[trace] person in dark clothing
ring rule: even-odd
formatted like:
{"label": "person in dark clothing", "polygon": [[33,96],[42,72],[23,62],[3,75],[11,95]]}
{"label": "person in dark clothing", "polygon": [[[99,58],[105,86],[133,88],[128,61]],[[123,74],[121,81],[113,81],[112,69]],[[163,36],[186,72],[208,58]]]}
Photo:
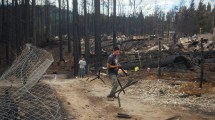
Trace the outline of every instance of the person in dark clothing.
{"label": "person in dark clothing", "polygon": [[109,95],[106,97],[110,98],[114,98],[116,97],[115,94],[114,94],[118,87],[119,86],[117,81],[118,69],[121,68],[121,67],[118,62],[118,56],[120,55],[120,51],[118,47],[114,47],[113,51],[111,55],[109,55],[107,62],[107,66],[109,78],[111,79],[112,87],[112,88]]}

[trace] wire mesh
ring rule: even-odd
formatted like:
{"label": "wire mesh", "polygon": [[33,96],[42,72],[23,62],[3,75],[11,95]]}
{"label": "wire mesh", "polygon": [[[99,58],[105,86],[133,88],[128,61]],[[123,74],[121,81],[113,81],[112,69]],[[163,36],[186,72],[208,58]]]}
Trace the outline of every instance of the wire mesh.
{"label": "wire mesh", "polygon": [[39,49],[27,43],[26,46],[19,57],[14,61],[10,68],[6,70],[0,78],[0,120],[57,120],[61,119],[60,106],[54,92],[49,85],[45,84],[46,83],[39,82],[42,76],[54,60],[51,54],[45,50]]}

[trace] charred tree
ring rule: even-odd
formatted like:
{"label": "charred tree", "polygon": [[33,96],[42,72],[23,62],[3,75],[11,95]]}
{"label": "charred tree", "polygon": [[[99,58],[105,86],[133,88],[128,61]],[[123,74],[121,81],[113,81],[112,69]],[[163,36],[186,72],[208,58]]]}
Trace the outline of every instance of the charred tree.
{"label": "charred tree", "polygon": [[7,6],[5,8],[5,13],[4,11],[5,15],[5,25],[4,23],[5,29],[4,27],[5,31],[5,38],[6,50],[5,48],[6,52],[6,63],[9,64],[10,64],[10,54],[11,48],[10,50],[11,42],[10,44],[11,40],[11,34],[10,36],[11,30],[10,31],[11,27],[10,25],[11,23],[11,19],[10,15],[11,15],[9,12],[10,7],[9,9],[9,7],[8,0],[7,1]]}
{"label": "charred tree", "polygon": [[32,0],[32,44],[36,46],[37,42],[36,41],[36,25],[35,23],[36,21],[35,22],[36,18],[35,11],[36,1],[34,0]]}
{"label": "charred tree", "polygon": [[7,19],[6,14],[6,8],[4,0],[2,0],[2,34],[1,38],[4,44],[5,44],[5,49],[6,47],[5,52],[6,57],[5,55],[7,63],[8,65],[9,63],[9,41],[7,39],[8,27],[8,23],[6,21],[6,17]]}
{"label": "charred tree", "polygon": [[57,35],[58,34],[57,31],[57,12],[54,13],[55,18],[54,23],[54,34]]}
{"label": "charred tree", "polygon": [[29,10],[30,12],[29,7],[29,0],[25,0],[25,4],[23,14],[24,12],[24,32],[25,30],[24,36],[24,40],[25,42],[24,43],[28,42],[32,43],[31,42],[29,38]]}
{"label": "charred tree", "polygon": [[20,48],[21,44],[20,45],[20,40],[21,36],[20,38],[21,30],[21,23],[20,8],[18,2],[18,0],[15,0],[15,20],[16,18],[15,23],[16,39],[15,37],[16,41],[16,54],[19,54],[21,50]]}
{"label": "charred tree", "polygon": [[6,63],[9,64],[10,64],[10,59],[11,61],[10,56],[10,51],[11,51],[10,47],[11,43],[10,44],[11,41],[9,37],[10,37],[10,32],[12,31],[10,31],[11,17],[8,15],[10,15],[9,10],[9,5],[8,0],[7,1],[7,6],[5,8],[5,13],[4,11],[5,15],[5,25],[4,23],[5,27],[5,32],[6,30],[5,35],[6,50]]}
{"label": "charred tree", "polygon": [[62,30],[61,32],[62,28],[62,17],[61,13],[62,15],[61,8],[61,0],[58,0],[59,4],[59,33],[60,47],[60,61],[64,61],[63,56],[63,45],[62,34]]}
{"label": "charred tree", "polygon": [[80,49],[79,45],[80,47],[80,42],[78,38],[78,4],[77,0],[73,0],[73,47],[74,51],[73,49],[74,63],[74,74],[75,76],[78,75],[79,65],[78,63],[80,58],[80,51],[79,47]]}
{"label": "charred tree", "polygon": [[68,42],[68,53],[71,53],[71,44],[70,31],[70,21],[69,8],[69,0],[67,0],[67,28]]}
{"label": "charred tree", "polygon": [[85,58],[87,63],[87,67],[85,68],[88,68],[89,59],[88,61],[90,53],[89,50],[90,52],[89,45],[89,39],[88,24],[87,9],[86,0],[84,0],[84,20],[85,34]]}
{"label": "charred tree", "polygon": [[101,62],[98,62],[101,55],[101,44],[100,29],[100,0],[96,0],[94,1],[95,9],[95,20],[94,18],[95,22],[95,47],[96,61],[97,61],[96,64],[96,70],[98,70],[101,65]]}
{"label": "charred tree", "polygon": [[[10,32],[11,36],[11,50],[12,48],[11,53],[11,57],[12,59],[10,60],[13,60],[16,54],[15,50],[16,52],[15,36],[16,36],[15,29],[15,19],[11,19],[11,34]],[[12,5],[11,12],[12,10],[10,18],[14,18],[12,17],[15,16],[15,0],[12,0]]]}
{"label": "charred tree", "polygon": [[116,45],[116,0],[113,0],[113,47],[117,46]]}
{"label": "charred tree", "polygon": [[106,28],[107,31],[106,31],[109,35],[110,31],[109,27],[110,25],[110,0],[106,1],[108,2],[107,5],[107,18],[108,16],[106,26],[107,30]]}
{"label": "charred tree", "polygon": [[50,48],[50,7],[49,0],[46,0],[45,3],[45,36],[46,42]]}
{"label": "charred tree", "polygon": [[62,30],[61,28],[63,37],[61,38],[65,39],[65,36],[64,36],[66,33],[66,29],[67,31],[66,26],[66,14],[65,9],[66,5],[65,4],[65,0],[62,0]]}

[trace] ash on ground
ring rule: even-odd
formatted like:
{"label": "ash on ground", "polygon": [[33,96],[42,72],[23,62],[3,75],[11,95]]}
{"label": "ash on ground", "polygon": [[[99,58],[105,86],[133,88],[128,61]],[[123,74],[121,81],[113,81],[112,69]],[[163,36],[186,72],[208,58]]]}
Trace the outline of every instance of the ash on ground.
{"label": "ash on ground", "polygon": [[199,85],[198,77],[194,78],[196,77],[193,76],[198,74],[190,73],[163,73],[161,79],[158,79],[156,73],[149,73],[144,75],[139,76],[140,72],[145,73],[145,71],[140,71],[137,73],[129,73],[132,74],[132,78],[129,79],[140,79],[138,83],[127,90],[127,95],[140,101],[144,103],[151,104],[151,105],[172,106],[178,107],[179,106],[184,108],[185,109],[189,109],[193,111],[203,112],[207,114],[214,115],[215,113],[215,83],[211,81],[203,82],[203,86],[200,90]]}

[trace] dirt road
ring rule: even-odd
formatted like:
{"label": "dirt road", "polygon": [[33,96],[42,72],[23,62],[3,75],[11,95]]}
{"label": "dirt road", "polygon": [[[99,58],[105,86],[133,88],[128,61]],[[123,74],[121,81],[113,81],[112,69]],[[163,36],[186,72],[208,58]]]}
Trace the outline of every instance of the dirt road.
{"label": "dirt road", "polygon": [[159,106],[151,105],[142,101],[140,99],[136,99],[128,95],[120,95],[122,107],[119,108],[117,98],[113,101],[108,101],[106,97],[110,90],[111,86],[107,78],[104,85],[100,80],[91,81],[93,82],[86,81],[86,78],[82,79],[77,78],[75,79],[65,79],[47,80],[43,80],[50,85],[55,89],[65,108],[69,115],[65,119],[70,120],[74,119],[81,120],[113,120],[124,119],[116,117],[117,113],[124,113],[130,115],[132,120],[166,120],[172,117],[177,116],[177,118],[169,119],[170,120],[214,120],[215,116],[209,115],[193,112],[188,109],[184,107],[172,106]]}

